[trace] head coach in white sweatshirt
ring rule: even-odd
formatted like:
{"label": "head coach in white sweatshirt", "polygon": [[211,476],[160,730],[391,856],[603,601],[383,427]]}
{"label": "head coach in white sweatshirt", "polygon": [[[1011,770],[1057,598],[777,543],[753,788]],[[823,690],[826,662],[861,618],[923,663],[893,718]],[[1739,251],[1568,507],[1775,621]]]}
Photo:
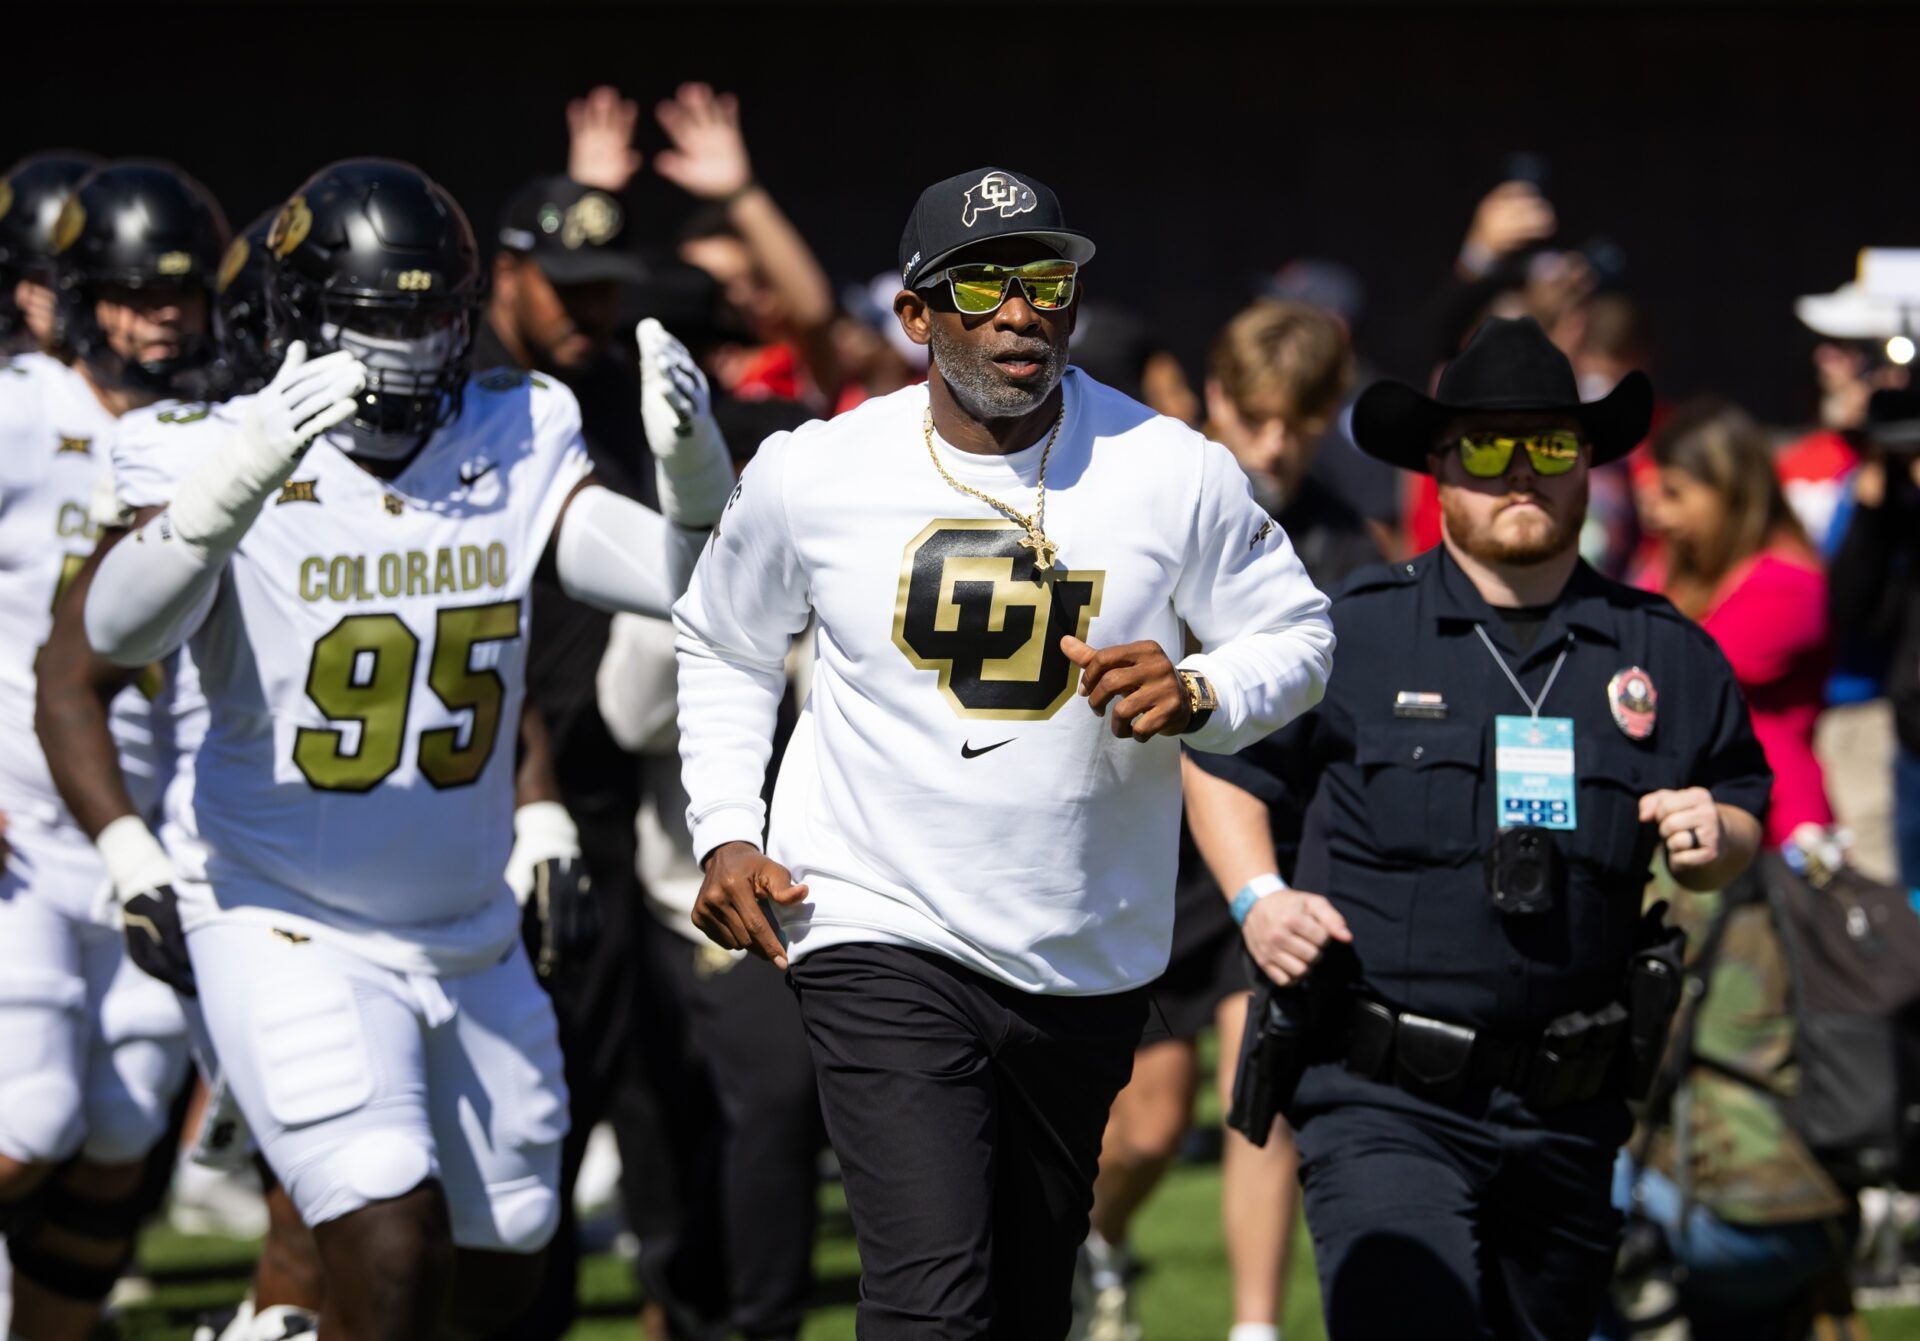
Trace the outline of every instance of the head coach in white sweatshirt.
{"label": "head coach in white sweatshirt", "polygon": [[[908,337],[931,348],[929,381],[765,442],[744,475],[676,612],[682,762],[692,834],[706,873],[693,921],[722,946],[751,949],[788,968],[814,1052],[827,1128],[840,1159],[864,1268],[858,1332],[865,1341],[1063,1337],[1075,1248],[1084,1237],[1102,1127],[1146,1020],[1146,990],[1169,956],[1180,798],[1179,746],[1229,752],[1268,734],[1320,700],[1334,649],[1326,603],[1225,449],[1065,365],[1090,240],[1065,226],[1055,195],[1033,179],[994,168],[951,177],[922,193],[903,236],[896,312]],[[789,643],[813,615],[818,621],[816,676],[775,785],[770,829],[761,797]],[[1204,650],[1182,657],[1188,630]]]}

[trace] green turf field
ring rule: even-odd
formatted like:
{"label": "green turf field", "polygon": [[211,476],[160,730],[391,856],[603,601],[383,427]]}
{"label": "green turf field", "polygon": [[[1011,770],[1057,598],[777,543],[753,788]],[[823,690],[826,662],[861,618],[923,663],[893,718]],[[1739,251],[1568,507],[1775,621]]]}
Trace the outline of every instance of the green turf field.
{"label": "green turf field", "polygon": [[[1147,1341],[1221,1341],[1228,1327],[1228,1281],[1218,1225],[1218,1168],[1212,1164],[1178,1166],[1144,1213],[1137,1231],[1137,1247],[1146,1268],[1138,1293]],[[122,1335],[144,1341],[187,1337],[194,1312],[238,1299],[253,1261],[250,1244],[230,1240],[186,1238],[156,1230],[143,1242],[142,1263],[154,1278],[155,1296],[149,1303],[128,1309],[121,1318]],[[851,1341],[858,1269],[839,1191],[830,1188],[817,1259],[819,1305],[805,1332],[806,1341]],[[581,1341],[628,1341],[636,1336],[634,1292],[626,1265],[610,1255],[589,1260],[582,1272],[583,1319],[571,1335]],[[1289,1341],[1320,1341],[1318,1297],[1302,1234],[1288,1304],[1285,1334]],[[1868,1315],[1873,1341],[1920,1341],[1920,1309],[1902,1309]]]}

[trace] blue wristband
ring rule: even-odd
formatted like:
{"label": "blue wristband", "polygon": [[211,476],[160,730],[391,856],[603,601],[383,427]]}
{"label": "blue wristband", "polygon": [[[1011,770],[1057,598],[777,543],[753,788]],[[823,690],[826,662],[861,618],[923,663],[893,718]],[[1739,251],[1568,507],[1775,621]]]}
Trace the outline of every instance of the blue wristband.
{"label": "blue wristband", "polygon": [[1289,888],[1278,874],[1268,873],[1253,878],[1233,896],[1229,909],[1236,924],[1243,925],[1255,904],[1267,895]]}

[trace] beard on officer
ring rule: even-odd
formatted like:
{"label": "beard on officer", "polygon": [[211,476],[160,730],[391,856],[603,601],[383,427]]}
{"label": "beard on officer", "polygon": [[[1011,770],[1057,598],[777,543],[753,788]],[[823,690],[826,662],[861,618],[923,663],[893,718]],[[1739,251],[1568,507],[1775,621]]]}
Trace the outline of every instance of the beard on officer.
{"label": "beard on officer", "polygon": [[1664,1048],[1680,968],[1674,936],[1640,908],[1655,851],[1684,885],[1719,889],[1753,858],[1771,781],[1729,667],[1712,640],[1664,600],[1604,579],[1578,556],[1590,467],[1624,456],[1646,433],[1652,390],[1636,372],[1600,401],[1580,402],[1571,366],[1533,321],[1494,318],[1444,371],[1434,397],[1395,383],[1376,383],[1355,404],[1354,436],[1370,455],[1437,477],[1444,543],[1410,562],[1361,571],[1331,606],[1342,667],[1316,711],[1236,757],[1189,755],[1188,818],[1198,844],[1232,896],[1248,951],[1268,980],[1249,1021],[1232,1121],[1259,1142],[1282,1111],[1295,1129],[1328,1326],[1334,1341],[1394,1336],[1585,1341],[1610,1274],[1618,1222],[1609,1197],[1614,1151],[1628,1130],[1627,1098],[1643,1092]]}

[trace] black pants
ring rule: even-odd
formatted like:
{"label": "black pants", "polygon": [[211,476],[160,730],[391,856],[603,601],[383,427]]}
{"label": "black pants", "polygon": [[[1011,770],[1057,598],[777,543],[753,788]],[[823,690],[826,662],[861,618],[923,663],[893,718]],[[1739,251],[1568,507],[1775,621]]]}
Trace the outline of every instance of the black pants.
{"label": "black pants", "polygon": [[633,977],[635,920],[646,917],[635,876],[632,810],[610,806],[599,812],[570,798],[588,870],[601,899],[606,924],[585,961],[567,966],[544,984],[553,1000],[570,1099],[571,1129],[563,1146],[560,1187],[562,1219],[550,1246],[541,1291],[522,1314],[494,1333],[494,1341],[555,1341],[569,1330],[577,1314],[577,1279],[580,1256],[572,1194],[590,1132],[604,1118],[612,1128],[626,1169],[636,1169],[658,1144],[659,1123],[644,1089],[635,1041],[638,1028]]}
{"label": "black pants", "polygon": [[1614,1100],[1570,1107],[1546,1120],[1527,1111],[1516,1097],[1498,1091],[1462,1108],[1440,1107],[1329,1065],[1311,1067],[1290,1110],[1301,1158],[1301,1175],[1330,1341],[1364,1341],[1405,1336],[1438,1341],[1587,1341],[1597,1318],[1611,1272],[1620,1224],[1610,1198],[1614,1153],[1625,1132],[1625,1106]]}
{"label": "black pants", "polygon": [[706,1318],[705,1325],[689,1325],[687,1312],[675,1316],[676,1332],[689,1336],[744,1336],[750,1341],[798,1337],[812,1283],[811,1257],[817,1213],[818,1157],[824,1142],[811,1058],[796,1004],[779,971],[758,958],[739,959],[656,926],[651,929],[647,958],[658,987],[671,994],[685,1049],[683,1084],[672,1096],[678,1206],[669,1261],[657,1272],[675,1298]]}
{"label": "black pants", "polygon": [[1101,1138],[1113,1098],[1127,1080],[1148,1009],[1145,990],[1093,997],[1037,996],[998,984],[939,956],[891,946],[847,945],[823,949],[801,959],[790,971],[814,1058],[827,1131],[840,1161],[863,1270],[856,1334],[864,1341],[978,1341],[982,1338],[1057,1341],[1068,1331],[1074,1255],[1087,1232]]}

